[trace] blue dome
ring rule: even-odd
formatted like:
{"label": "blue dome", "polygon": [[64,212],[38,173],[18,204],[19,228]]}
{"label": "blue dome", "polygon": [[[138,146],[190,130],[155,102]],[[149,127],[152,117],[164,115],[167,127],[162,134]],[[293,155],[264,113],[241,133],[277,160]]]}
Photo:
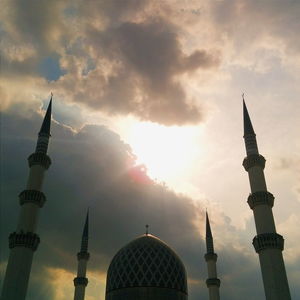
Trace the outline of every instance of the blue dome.
{"label": "blue dome", "polygon": [[154,287],[174,289],[187,295],[187,285],[186,272],[183,264],[177,254],[167,245],[159,239],[151,235],[143,235],[128,244],[120,250],[118,252],[113,258],[108,270],[106,290],[107,293],[118,289],[133,287]]}

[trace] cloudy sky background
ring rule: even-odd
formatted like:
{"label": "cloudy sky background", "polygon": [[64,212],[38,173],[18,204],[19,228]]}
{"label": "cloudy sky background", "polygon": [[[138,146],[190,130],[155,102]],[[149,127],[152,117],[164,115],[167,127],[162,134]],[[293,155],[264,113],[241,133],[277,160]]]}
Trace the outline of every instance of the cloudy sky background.
{"label": "cloudy sky background", "polygon": [[222,299],[263,299],[263,289],[258,258],[251,244],[255,231],[252,213],[246,202],[250,190],[247,175],[241,164],[245,154],[243,141],[241,93],[245,92],[248,107],[257,136],[260,152],[268,159],[265,171],[269,191],[275,195],[274,214],[278,232],[286,238],[284,256],[293,300],[299,295],[300,261],[300,154],[299,128],[300,26],[300,2],[292,0],[154,1],[132,0],[106,1],[32,1],[1,0],[0,33],[1,69],[0,73],[1,139],[1,254],[0,271],[3,278],[8,255],[7,236],[15,230],[19,209],[17,194],[25,188],[28,172],[26,158],[33,151],[50,92],[54,92],[52,137],[49,152],[53,163],[46,175],[44,191],[48,200],[41,211],[38,229],[42,241],[35,255],[27,300],[64,300],[74,296],[73,280],[77,265],[76,258],[87,206],[91,208],[89,279],[86,300],[104,300],[106,270],[111,259],[118,249],[143,232],[145,223],[150,223],[150,231],[170,245],[182,258],[189,276],[189,300],[207,299],[204,233],[204,216],[206,207],[210,215],[216,250],[219,256],[218,265]]}

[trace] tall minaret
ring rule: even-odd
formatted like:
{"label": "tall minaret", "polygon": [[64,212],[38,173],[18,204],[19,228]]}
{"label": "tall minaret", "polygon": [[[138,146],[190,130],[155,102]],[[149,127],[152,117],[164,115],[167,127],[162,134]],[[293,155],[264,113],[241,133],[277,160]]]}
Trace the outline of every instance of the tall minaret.
{"label": "tall minaret", "polygon": [[37,222],[40,208],[42,208],[46,200],[45,194],[41,191],[45,172],[49,167],[51,163],[50,157],[47,154],[48,145],[50,136],[51,115],[52,95],[39,133],[35,152],[29,156],[28,160],[30,171],[26,189],[19,194],[19,199],[21,207],[18,224],[16,231],[10,234],[9,239],[9,244],[10,252],[2,291],[1,300],[25,300],[34,252],[36,251],[40,241],[39,237],[36,233]]}
{"label": "tall minaret", "polygon": [[78,263],[77,276],[74,280],[75,291],[74,296],[74,300],[84,300],[85,296],[85,289],[88,283],[88,278],[86,278],[86,275],[87,263],[89,259],[90,255],[88,252],[88,241],[89,211],[87,214],[83,232],[82,236],[81,247],[80,251],[77,255]]}
{"label": "tall minaret", "polygon": [[207,252],[205,255],[205,259],[207,263],[208,274],[208,278],[206,281],[207,286],[209,290],[209,300],[219,300],[220,298],[219,289],[220,285],[220,281],[217,277],[217,270],[216,265],[217,259],[217,255],[214,251],[213,238],[210,226],[210,224],[207,212],[206,213],[206,244]]}
{"label": "tall minaret", "polygon": [[257,234],[253,240],[253,245],[259,256],[265,292],[266,300],[287,300],[291,299],[282,252],[284,248],[284,240],[282,236],[276,233],[275,223],[273,216],[272,209],[274,202],[274,196],[268,192],[264,176],[265,158],[259,154],[256,139],[256,135],[253,129],[246,105],[243,99],[244,133],[244,137],[247,155],[243,162],[243,166],[248,173],[251,189],[251,193],[248,198],[248,204],[253,211]]}

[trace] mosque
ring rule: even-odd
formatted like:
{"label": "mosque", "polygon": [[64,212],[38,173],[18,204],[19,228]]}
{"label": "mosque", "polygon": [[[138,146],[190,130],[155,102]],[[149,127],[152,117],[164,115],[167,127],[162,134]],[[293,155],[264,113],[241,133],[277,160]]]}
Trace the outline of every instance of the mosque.
{"label": "mosque", "polygon": [[[149,234],[147,228],[146,233],[130,242],[118,251],[113,258],[108,269],[106,287],[106,300],[188,300],[187,276],[184,265],[175,251],[157,237]],[[0,300],[25,300],[26,296],[34,253],[38,247],[41,238],[36,234],[38,213],[46,200],[42,188],[45,171],[51,166],[51,160],[47,153],[50,135],[52,96],[38,136],[35,152],[29,156],[28,160],[30,171],[26,188],[19,196],[21,208],[17,230],[9,235],[10,252]],[[255,133],[244,101],[243,102],[244,132],[245,147],[247,155],[242,164],[248,173],[251,190],[248,200],[249,207],[253,210],[257,234],[253,240],[253,246],[259,257],[266,300],[291,300],[282,252],[284,247],[284,238],[276,232],[272,209],[274,202],[274,196],[267,189],[264,174],[265,160],[263,156],[259,154]],[[210,300],[220,300],[220,280],[217,275],[217,255],[214,250],[213,238],[208,216],[206,213],[206,244],[207,252],[204,257],[207,264],[208,276],[206,283]],[[88,281],[86,274],[89,257],[88,248],[89,215],[87,214],[83,231],[80,251],[77,255],[78,263],[77,275],[74,279],[75,292],[73,300],[84,300]]]}

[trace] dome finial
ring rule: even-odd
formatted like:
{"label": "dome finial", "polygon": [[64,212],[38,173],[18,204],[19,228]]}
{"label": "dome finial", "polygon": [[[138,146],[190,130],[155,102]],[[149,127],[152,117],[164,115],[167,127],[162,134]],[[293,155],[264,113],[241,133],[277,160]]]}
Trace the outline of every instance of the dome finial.
{"label": "dome finial", "polygon": [[148,235],[149,233],[149,225],[147,223],[145,226],[146,227],[146,231],[145,234]]}

